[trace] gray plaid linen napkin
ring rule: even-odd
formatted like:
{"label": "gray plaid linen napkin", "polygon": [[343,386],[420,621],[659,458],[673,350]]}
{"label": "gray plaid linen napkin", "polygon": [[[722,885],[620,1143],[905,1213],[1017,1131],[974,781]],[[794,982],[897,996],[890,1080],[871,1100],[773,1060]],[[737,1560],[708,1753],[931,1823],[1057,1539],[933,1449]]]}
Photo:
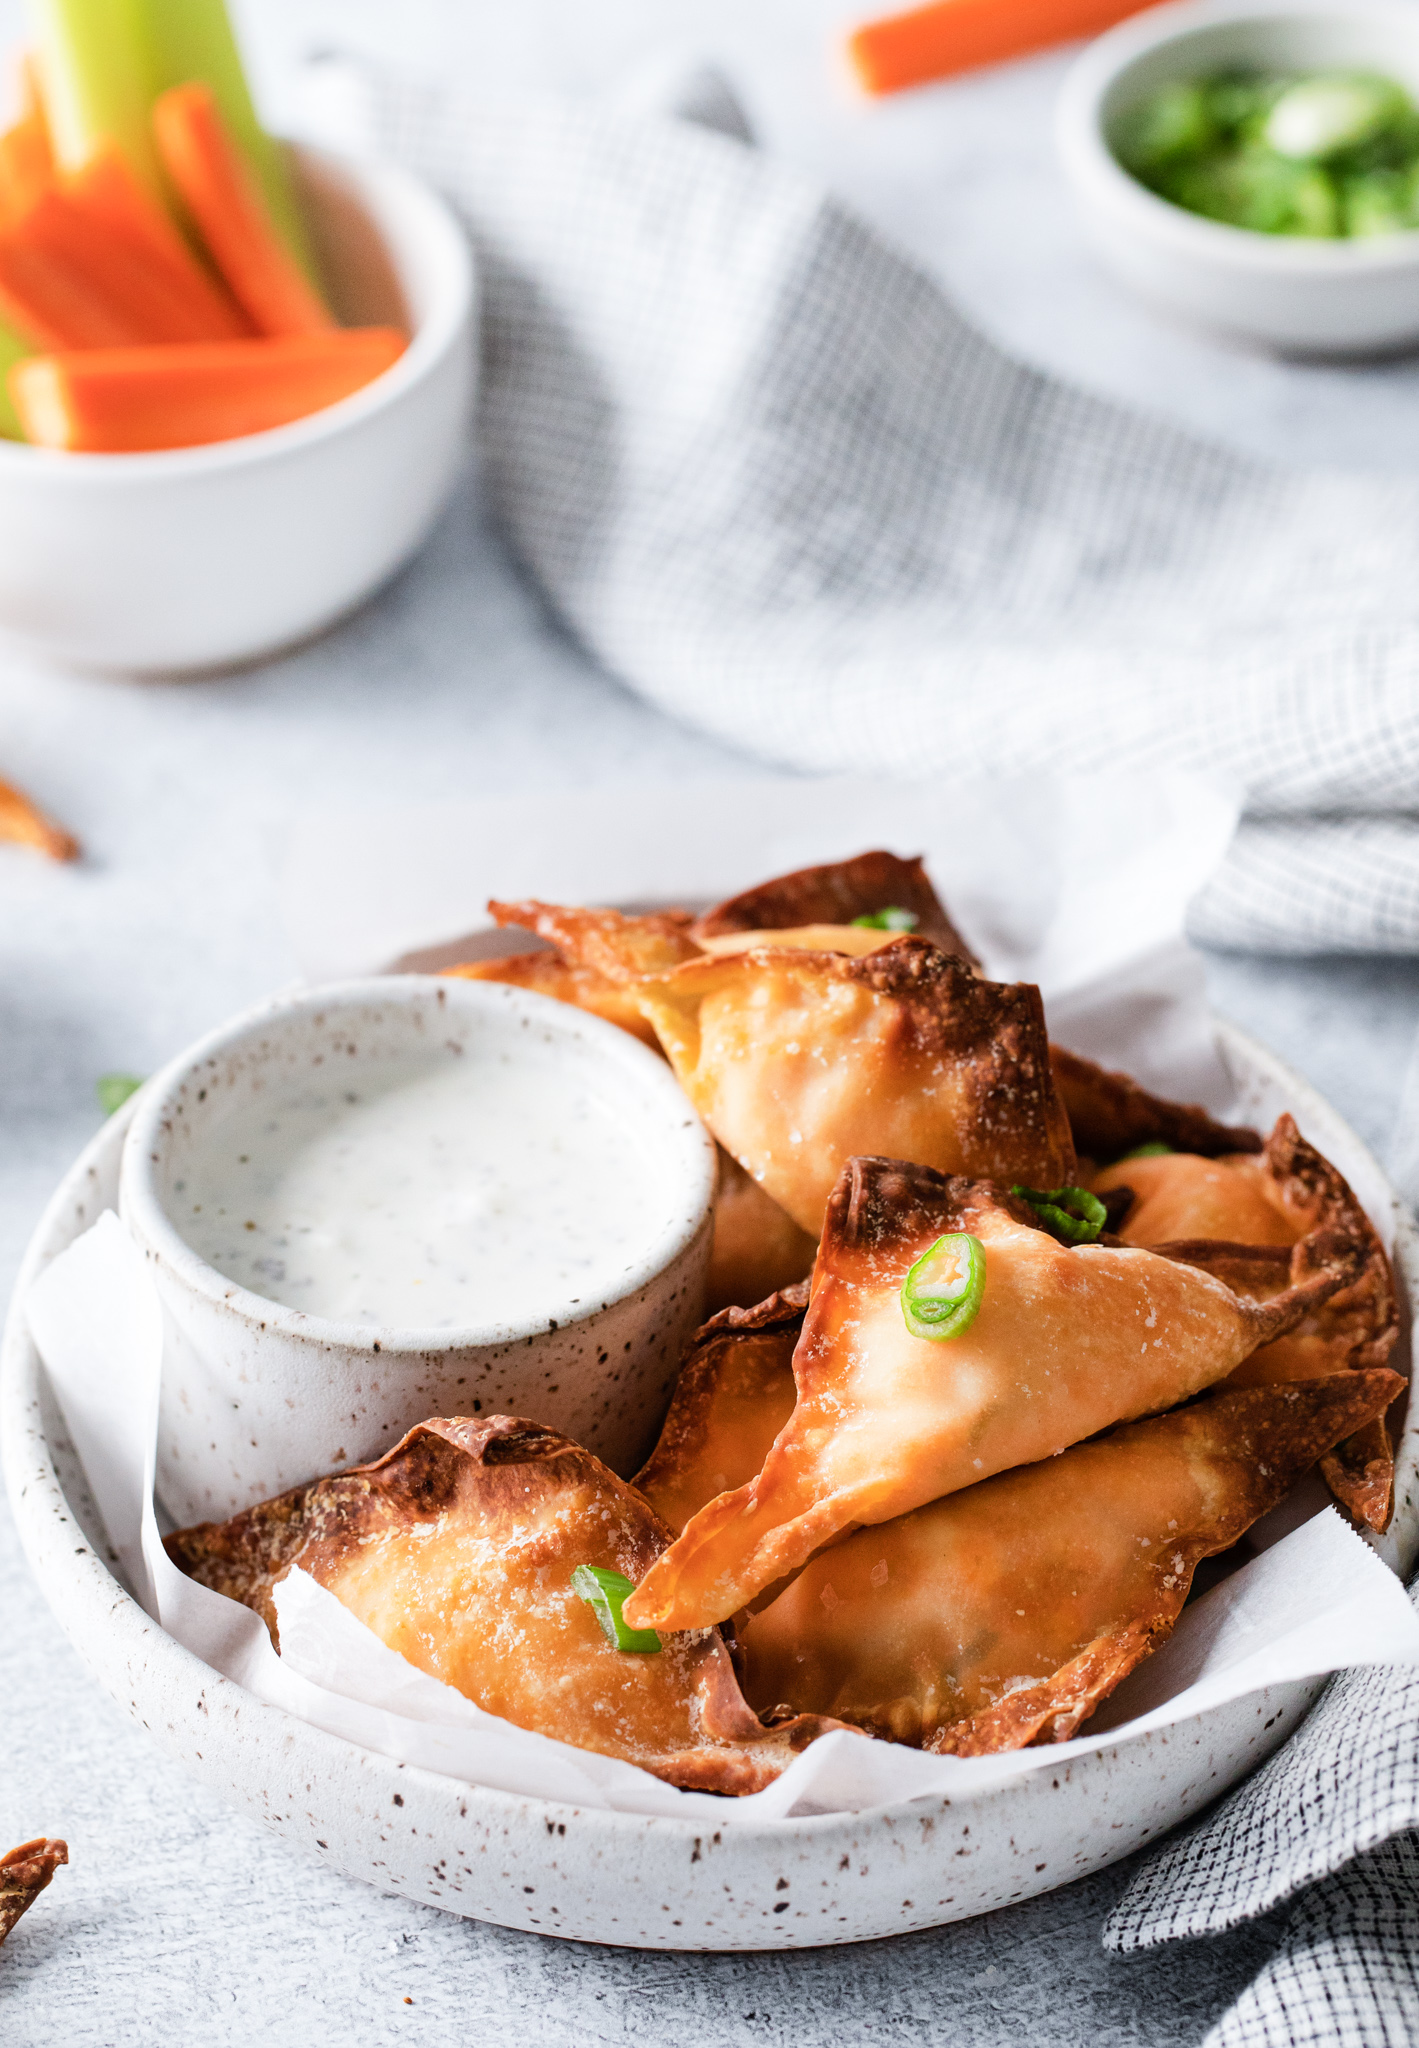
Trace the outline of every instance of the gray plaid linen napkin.
{"label": "gray plaid linen napkin", "polygon": [[1192,767],[1247,789],[1249,812],[1229,861],[1195,906],[1194,935],[1215,943],[1286,950],[1413,951],[1419,942],[1419,491],[1406,480],[1287,474],[1237,458],[1012,362],[965,321],[935,285],[814,184],[725,132],[736,116],[728,94],[701,93],[698,123],[562,105],[484,106],[452,90],[382,82],[373,121],[380,143],[448,193],[468,225],[481,258],[484,305],[481,438],[490,485],[511,540],[561,616],[604,665],[668,712],[768,758],[810,770],[964,777],[1052,768]]}

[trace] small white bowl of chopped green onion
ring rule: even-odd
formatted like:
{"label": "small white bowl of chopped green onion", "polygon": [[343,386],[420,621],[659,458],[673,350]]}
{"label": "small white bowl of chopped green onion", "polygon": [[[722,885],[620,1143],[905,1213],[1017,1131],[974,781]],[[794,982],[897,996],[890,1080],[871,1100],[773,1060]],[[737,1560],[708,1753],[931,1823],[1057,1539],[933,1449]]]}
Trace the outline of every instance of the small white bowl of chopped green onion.
{"label": "small white bowl of chopped green onion", "polygon": [[1360,6],[1183,0],[1134,17],[1091,44],[1065,80],[1056,127],[1061,156],[1095,246],[1113,273],[1163,311],[1285,353],[1342,356],[1394,351],[1419,342],[1419,7],[1376,0]]}

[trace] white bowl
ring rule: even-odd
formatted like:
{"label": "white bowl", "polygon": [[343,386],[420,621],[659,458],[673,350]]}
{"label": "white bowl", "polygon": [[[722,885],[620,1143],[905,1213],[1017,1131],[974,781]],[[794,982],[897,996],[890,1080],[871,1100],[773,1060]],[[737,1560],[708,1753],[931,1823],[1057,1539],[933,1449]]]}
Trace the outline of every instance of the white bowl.
{"label": "white bowl", "polygon": [[[155,1076],[138,1098],[122,1160],[120,1212],[151,1261],[167,1324],[158,1446],[157,1491],[180,1524],[222,1518],[328,1470],[375,1456],[429,1415],[507,1413],[532,1416],[584,1443],[624,1475],[636,1469],[653,1445],[686,1341],[702,1316],[715,1175],[715,1148],[664,1062],[624,1031],[582,1011],[509,986],[413,976],[334,985],[266,1004],[207,1037]],[[207,1263],[185,1242],[169,1213],[176,1192],[221,1153],[226,1119],[335,1068],[353,1085],[410,1059],[437,1067],[542,1057],[549,1045],[586,1095],[614,1106],[618,1119],[637,1135],[658,1181],[660,1205],[649,1231],[627,1241],[619,1270],[583,1303],[548,1299],[524,1316],[453,1329],[410,1329],[324,1319],[249,1291]]]}
{"label": "white bowl", "polygon": [[333,407],[271,431],[213,445],[142,454],[72,455],[0,440],[0,632],[30,650],[73,666],[127,672],[183,672],[249,660],[310,635],[358,605],[413,554],[447,500],[463,449],[474,381],[472,265],[466,237],[441,199],[401,169],[302,147],[293,152],[320,265],[336,311],[346,323],[404,325],[412,336],[406,353],[376,381]]}
{"label": "white bowl", "polygon": [[[474,1787],[354,1746],[267,1705],[216,1673],[154,1624],[121,1583],[28,1329],[22,1307],[30,1282],[114,1201],[124,1111],[89,1146],[54,1194],[22,1266],[0,1357],[0,1456],[26,1555],[70,1640],[117,1705],[204,1783],[312,1859],[388,1891],[468,1917],[571,1939],[666,1950],[787,1949],[846,1943],[937,1926],[1040,1894],[1119,1859],[1210,1804],[1284,1742],[1325,1684],[1316,1678],[1267,1689],[1148,1736],[1121,1734],[1117,1743],[993,1791],[706,1832],[704,1822],[586,1809]],[[1247,1119],[1266,1126],[1284,1107],[1346,1174],[1384,1231],[1393,1230],[1395,1274],[1407,1333],[1419,1280],[1419,1237],[1406,1209],[1363,1144],[1321,1097],[1254,1040],[1225,1025],[1218,1035]],[[1383,1548],[1406,1576],[1416,1553],[1419,1404],[1411,1403],[1398,1455],[1399,1507]]]}
{"label": "white bowl", "polygon": [[1161,310],[1287,354],[1376,354],[1419,340],[1419,231],[1351,242],[1275,236],[1213,222],[1160,199],[1123,170],[1109,146],[1122,118],[1162,84],[1232,67],[1295,70],[1364,67],[1391,76],[1419,99],[1419,8],[1372,0],[1344,7],[1320,0],[1182,0],[1132,18],[1091,44],[1066,77],[1057,112],[1057,145],[1092,241],[1112,273]]}

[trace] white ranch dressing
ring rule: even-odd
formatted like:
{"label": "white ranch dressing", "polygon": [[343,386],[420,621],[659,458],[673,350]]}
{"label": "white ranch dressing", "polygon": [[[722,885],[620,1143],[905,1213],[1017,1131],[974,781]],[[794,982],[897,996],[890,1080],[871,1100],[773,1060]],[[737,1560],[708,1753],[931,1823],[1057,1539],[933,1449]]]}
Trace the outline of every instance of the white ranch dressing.
{"label": "white ranch dressing", "polygon": [[173,1189],[168,1211],[187,1244],[223,1275],[261,1296],[321,1318],[411,1331],[519,1323],[592,1309],[614,1290],[665,1220],[663,1178],[611,1096],[597,1094],[582,1062],[523,1041],[514,1055],[490,1050],[387,1063],[353,1074],[278,1082],[216,1126],[202,1158]]}

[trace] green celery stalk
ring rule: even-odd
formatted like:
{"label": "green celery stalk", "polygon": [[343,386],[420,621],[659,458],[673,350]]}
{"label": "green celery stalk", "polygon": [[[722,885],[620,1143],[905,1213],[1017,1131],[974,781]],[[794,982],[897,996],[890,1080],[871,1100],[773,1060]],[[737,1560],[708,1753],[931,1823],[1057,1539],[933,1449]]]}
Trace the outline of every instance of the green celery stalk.
{"label": "green celery stalk", "polygon": [[116,143],[139,178],[157,197],[163,197],[163,183],[150,130],[149,113],[153,96],[142,0],[27,0],[27,8],[54,149],[62,166],[79,168],[105,138]]}
{"label": "green celery stalk", "polygon": [[8,388],[8,374],[14,364],[25,357],[34,355],[36,351],[32,343],[25,341],[7,327],[0,325],[0,436],[14,440],[24,440],[25,436]]}
{"label": "green celery stalk", "polygon": [[200,80],[211,88],[230,133],[255,173],[273,225],[301,266],[314,281],[314,268],[304,222],[296,199],[285,147],[265,131],[257,117],[225,0],[127,0],[136,6],[149,64],[149,103],[174,86]]}

